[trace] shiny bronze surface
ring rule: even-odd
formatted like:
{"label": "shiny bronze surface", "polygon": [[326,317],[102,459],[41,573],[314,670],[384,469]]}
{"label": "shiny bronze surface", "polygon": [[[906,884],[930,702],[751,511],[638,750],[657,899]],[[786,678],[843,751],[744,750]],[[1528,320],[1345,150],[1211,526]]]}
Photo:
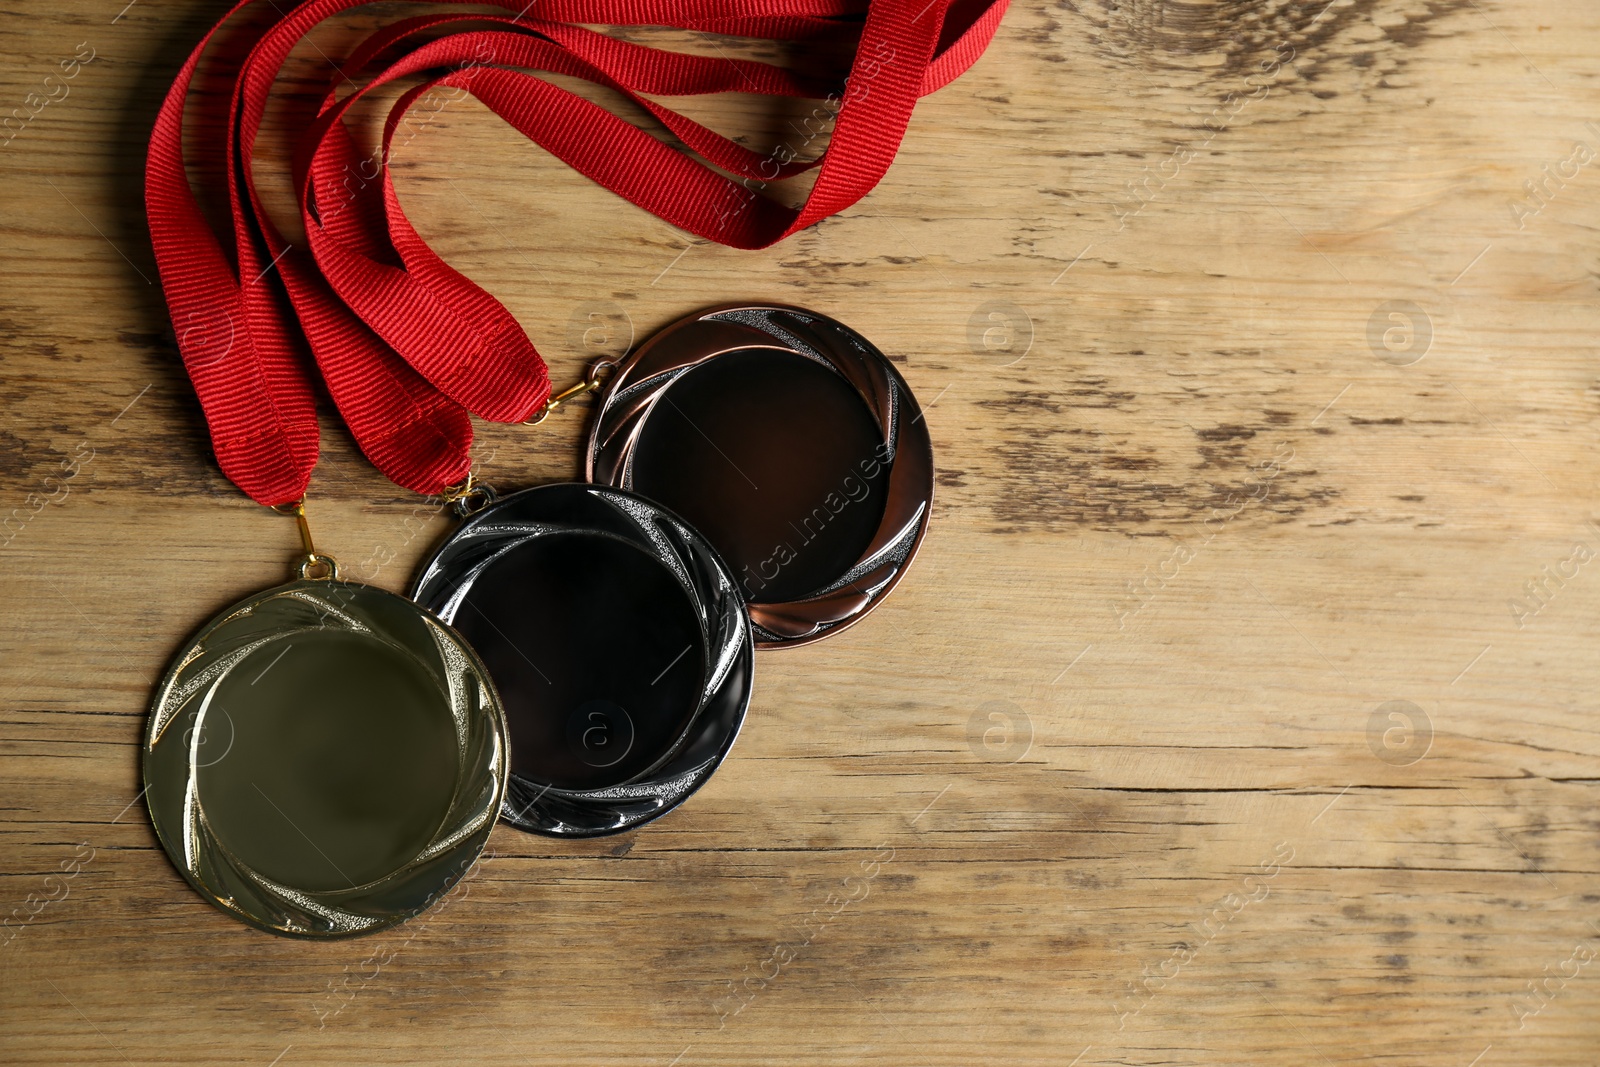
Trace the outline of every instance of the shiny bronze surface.
{"label": "shiny bronze surface", "polygon": [[676,512],[703,533],[728,562],[748,603],[758,648],[774,648],[817,640],[862,618],[903,576],[927,528],[933,489],[931,443],[920,410],[904,379],[878,350],[841,323],[802,309],[772,305],[729,305],[697,314],[662,330],[623,362],[603,391],[591,429],[587,474],[592,480],[638,493]]}
{"label": "shiny bronze surface", "polygon": [[482,656],[505,703],[512,749],[512,774],[502,816],[521,828],[558,836],[587,836],[625,830],[667,812],[707,780],[734,741],[749,700],[752,656],[751,633],[733,577],[705,540],[681,519],[631,494],[594,485],[552,485],[503,497],[468,519],[423,567],[414,589],[417,600],[460,629]]}
{"label": "shiny bronze surface", "polygon": [[336,937],[370,932],[414,915],[448,890],[482,851],[506,783],[505,723],[487,672],[457,635],[410,601],[374,587],[332,580],[301,580],[254,595],[214,620],[182,651],[156,693],[145,743],[145,776],[152,821],[169,856],[193,886],[224,911],[261,928],[291,936]]}

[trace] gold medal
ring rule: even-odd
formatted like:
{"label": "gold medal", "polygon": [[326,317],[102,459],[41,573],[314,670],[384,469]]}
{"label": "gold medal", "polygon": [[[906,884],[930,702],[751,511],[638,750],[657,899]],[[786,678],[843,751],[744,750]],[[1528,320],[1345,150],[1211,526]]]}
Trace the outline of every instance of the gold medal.
{"label": "gold medal", "polygon": [[144,773],[152,822],[171,860],[194,888],[228,914],[273,933],[304,937],[342,937],[372,932],[423,911],[459,879],[482,851],[498,812],[506,783],[505,719],[495,690],[476,654],[452,629],[412,601],[372,586],[340,580],[335,561],[315,553],[299,505],[295,507],[307,545],[297,580],[250,596],[210,621],[179,653],[156,691],[145,740]]}

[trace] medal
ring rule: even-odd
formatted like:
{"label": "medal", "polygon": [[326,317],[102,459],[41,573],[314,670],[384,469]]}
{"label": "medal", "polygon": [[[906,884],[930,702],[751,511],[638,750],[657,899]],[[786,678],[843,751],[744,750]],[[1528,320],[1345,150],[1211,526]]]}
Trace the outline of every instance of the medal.
{"label": "medal", "polygon": [[925,421],[904,379],[877,349],[847,326],[814,312],[786,306],[740,304],[709,310],[664,329],[622,363],[602,394],[590,437],[587,468],[590,479],[639,493],[671,509],[700,530],[727,560],[748,603],[758,649],[785,647],[815,641],[861,619],[898,583],[927,530],[933,491],[932,451]]}
{"label": "medal", "polygon": [[521,828],[558,836],[589,836],[632,828],[673,808],[708,779],[736,738],[751,693],[752,635],[735,581],[712,547],[680,518],[639,497],[598,486],[575,484],[539,487],[510,495],[476,511],[423,566],[414,587],[415,598],[455,626],[480,651],[505,701],[509,723],[512,774],[502,817]]}
{"label": "medal", "polygon": [[[371,932],[414,915],[447,891],[481,853],[499,808],[506,778],[505,722],[495,691],[474,651],[442,622],[407,599],[367,585],[339,580],[336,562],[315,552],[308,534],[297,580],[250,596],[213,619],[181,650],[156,691],[144,744],[144,776],[152,822],[170,858],[196,891],[233,916],[272,932],[303,937],[337,937]],[[294,508],[305,532],[304,507]]]}
{"label": "medal", "polygon": [[506,704],[513,773],[502,817],[524,829],[557,836],[586,836],[629,829],[667,812],[708,779],[739,732],[751,689],[752,650],[814,641],[861,618],[900,580],[927,527],[933,486],[931,444],[915,400],[893,365],[858,334],[828,317],[790,307],[730,304],[670,325],[625,359],[603,386],[596,366],[583,384],[555,397],[534,422],[582,392],[598,391],[587,462],[593,484],[538,487],[498,499],[488,492],[461,509],[472,516],[423,564],[412,595],[467,637],[483,657]]}
{"label": "medal", "polygon": [[[738,248],[763,248],[860,200],[888,169],[917,98],[953,80],[984,51],[1006,0],[958,6],[947,0],[690,3],[673,12],[635,0],[490,0],[509,15],[428,13],[378,30],[344,59],[315,111],[294,116],[294,181],[308,249],[292,247],[268,219],[254,188],[254,151],[273,81],[298,41],[319,22],[361,0],[306,0],[226,39],[224,61],[238,64],[233,94],[197,102],[224,108],[225,139],[192,139],[230,183],[232,246],[217,240],[187,181],[185,99],[215,26],[183,65],[158,114],[145,173],[147,214],[166,301],[224,473],[253,500],[297,515],[305,550],[295,581],[251,596],[211,621],[180,652],[154,696],[143,756],[152,821],[173,863],[202,895],[237,918],[279,934],[324,938],[369,932],[417,913],[449,888],[482,850],[497,811],[520,828],[573,837],[625,830],[673,808],[709,777],[736,738],[750,696],[753,649],[814,641],[863,617],[901,578],[926,528],[933,486],[929,439],[906,383],[876,348],[828,317],[778,305],[720,307],[672,327],[624,362],[603,389],[597,373],[553,399],[544,362],[505,307],[433,254],[406,219],[385,163],[410,107],[437,89],[469,92],[531,139],[597,182],[688,232]],[[336,563],[314,550],[302,504],[318,451],[318,379],[364,454],[395,484],[454,503],[466,521],[421,570],[411,600],[339,578]],[[498,499],[471,478],[472,417],[534,423],[572,396],[602,388],[588,462],[592,484],[541,487]],[[732,91],[827,100],[834,128],[823,157],[756,153],[657,103],[654,98]],[[861,27],[849,81],[835,85],[764,63],[650,49],[587,28],[610,20],[797,41]],[[367,92],[410,75],[426,75],[392,107],[377,156],[363,157],[342,119]],[[710,167],[542,77],[575,76],[620,93],[650,112]],[[758,188],[817,168],[816,181],[798,210],[758,194]]]}

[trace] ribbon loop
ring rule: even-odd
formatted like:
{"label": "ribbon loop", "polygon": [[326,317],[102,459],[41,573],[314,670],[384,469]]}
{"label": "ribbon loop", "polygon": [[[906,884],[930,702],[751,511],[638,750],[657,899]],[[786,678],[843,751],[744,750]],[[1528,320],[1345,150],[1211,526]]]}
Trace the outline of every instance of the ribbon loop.
{"label": "ribbon loop", "polygon": [[[218,51],[225,62],[241,53],[222,145],[206,145],[226,166],[233,226],[232,264],[201,212],[184,170],[184,106],[200,61],[224,25],[258,4],[243,0],[196,45],[163,101],[152,135],[146,171],[146,203],[155,253],[180,350],[204,409],[219,463],[236,485],[262,504],[280,504],[303,497],[318,451],[313,365],[363,453],[396,484],[430,495],[463,480],[470,469],[471,413],[495,421],[522,421],[546,405],[551,387],[543,359],[504,304],[438,257],[407,220],[386,163],[407,111],[428,92],[444,87],[471,94],[529,138],[599,184],[692,234],[738,248],[759,249],[852,205],[877,185],[895,156],[917,98],[944,86],[974,62],[991,40],[1009,0],[490,0],[509,15],[436,13],[401,19],[374,32],[348,56],[323,99],[304,116],[291,158],[309,249],[293,249],[272,225],[253,186],[254,152],[272,84],[294,47],[317,23],[366,0],[304,0],[286,14],[271,0],[276,17],[229,32]],[[831,138],[818,159],[790,151],[754,152],[651,98],[727,92],[819,99],[838,105]],[[807,40],[860,31],[849,77],[840,85],[761,62],[694,55],[639,45],[588,27],[656,25],[773,40]],[[382,84],[427,74],[392,106],[377,156],[363,158],[343,119],[355,102]],[[659,120],[688,153],[539,75],[573,76],[621,93]],[[782,205],[760,190],[816,167],[817,179],[799,210]],[[371,79],[340,97],[341,87],[375,66]]]}

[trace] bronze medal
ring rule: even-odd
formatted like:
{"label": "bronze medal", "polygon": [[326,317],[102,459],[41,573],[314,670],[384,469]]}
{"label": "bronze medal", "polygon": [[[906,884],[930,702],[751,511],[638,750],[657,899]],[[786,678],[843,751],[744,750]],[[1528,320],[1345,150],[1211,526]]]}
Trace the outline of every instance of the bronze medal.
{"label": "bronze medal", "polygon": [[738,304],[706,310],[663,329],[621,363],[601,394],[590,437],[587,473],[591,480],[641,494],[680,515],[702,533],[727,560],[748,603],[758,649],[814,642],[860,620],[889,593],[905,573],[928,527],[933,491],[932,449],[924,418],[905,380],[884,355],[852,329],[817,313],[787,306]]}

